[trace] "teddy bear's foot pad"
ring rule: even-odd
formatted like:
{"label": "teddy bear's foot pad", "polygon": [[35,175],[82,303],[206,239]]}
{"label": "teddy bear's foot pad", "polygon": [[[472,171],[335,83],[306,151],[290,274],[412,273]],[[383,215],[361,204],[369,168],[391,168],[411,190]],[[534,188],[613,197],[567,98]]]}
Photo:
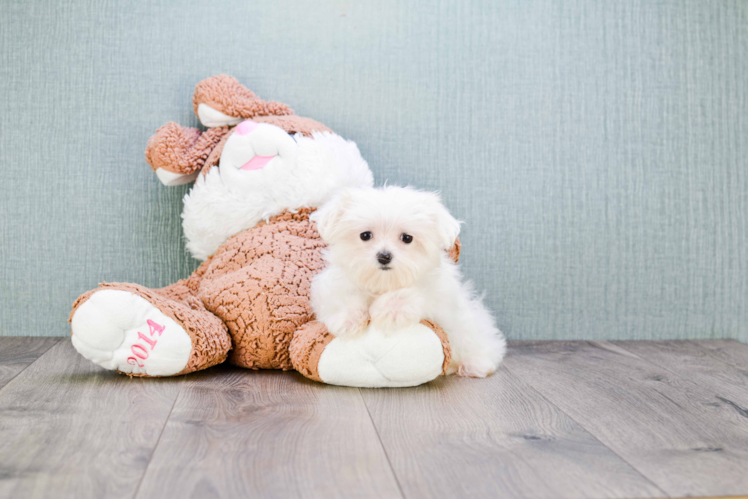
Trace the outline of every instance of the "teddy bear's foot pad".
{"label": "teddy bear's foot pad", "polygon": [[419,323],[395,331],[383,330],[371,324],[363,334],[347,338],[336,338],[329,342],[320,356],[318,366],[319,378],[327,384],[361,387],[403,387],[420,385],[434,379],[442,373],[445,356],[441,341],[431,328]]}
{"label": "teddy bear's foot pad", "polygon": [[104,368],[141,376],[167,376],[179,373],[187,366],[192,349],[191,337],[181,326],[144,298],[125,290],[100,290],[91,295],[75,312],[71,320],[73,333],[72,344],[81,355]]}

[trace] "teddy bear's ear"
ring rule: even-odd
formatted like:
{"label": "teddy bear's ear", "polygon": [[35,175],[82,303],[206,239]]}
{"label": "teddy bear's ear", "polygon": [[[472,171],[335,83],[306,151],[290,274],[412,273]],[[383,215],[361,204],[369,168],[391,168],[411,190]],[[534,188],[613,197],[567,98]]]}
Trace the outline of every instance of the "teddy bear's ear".
{"label": "teddy bear's ear", "polygon": [[312,214],[311,219],[317,223],[317,230],[323,241],[330,242],[334,240],[340,226],[340,221],[352,198],[351,191],[349,188],[345,188],[340,191],[329,201]]}

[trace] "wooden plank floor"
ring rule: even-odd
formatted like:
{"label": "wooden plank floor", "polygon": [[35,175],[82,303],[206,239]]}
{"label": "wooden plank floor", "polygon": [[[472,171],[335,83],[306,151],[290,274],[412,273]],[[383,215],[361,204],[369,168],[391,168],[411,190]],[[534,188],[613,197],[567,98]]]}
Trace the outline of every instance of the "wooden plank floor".
{"label": "wooden plank floor", "polygon": [[739,496],[748,494],[748,345],[728,340],[639,342],[513,342],[505,362],[495,376],[482,380],[443,377],[418,388],[367,390],[327,386],[309,381],[295,373],[246,371],[225,365],[193,375],[164,379],[131,379],[100,369],[76,354],[68,339],[0,338],[0,497],[636,497]]}

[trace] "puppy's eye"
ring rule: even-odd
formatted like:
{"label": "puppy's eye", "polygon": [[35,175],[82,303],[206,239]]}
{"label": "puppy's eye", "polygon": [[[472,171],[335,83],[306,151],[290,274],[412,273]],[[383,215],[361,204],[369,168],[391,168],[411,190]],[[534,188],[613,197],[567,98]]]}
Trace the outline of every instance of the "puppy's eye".
{"label": "puppy's eye", "polygon": [[413,236],[404,233],[400,235],[400,238],[404,243],[409,244],[413,241]]}
{"label": "puppy's eye", "polygon": [[366,232],[362,232],[360,235],[361,240],[366,241],[370,240],[371,239],[373,235],[371,232],[367,231]]}

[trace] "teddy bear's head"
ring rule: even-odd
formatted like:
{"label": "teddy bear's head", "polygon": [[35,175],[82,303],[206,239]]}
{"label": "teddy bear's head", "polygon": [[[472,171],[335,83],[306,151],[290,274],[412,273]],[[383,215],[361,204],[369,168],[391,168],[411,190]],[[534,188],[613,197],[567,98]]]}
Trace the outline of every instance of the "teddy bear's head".
{"label": "teddy bear's head", "polygon": [[328,200],[336,191],[345,186],[359,187],[372,186],[372,175],[354,142],[345,140],[320,123],[308,118],[298,117],[287,105],[262,100],[231,77],[221,75],[202,81],[197,85],[193,99],[194,109],[203,124],[212,128],[202,131],[170,123],[159,129],[147,144],[146,159],[164,185],[177,185],[195,181],[195,185],[184,198],[183,223],[188,248],[195,258],[204,260],[231,236],[281,212],[306,207],[316,207]]}

